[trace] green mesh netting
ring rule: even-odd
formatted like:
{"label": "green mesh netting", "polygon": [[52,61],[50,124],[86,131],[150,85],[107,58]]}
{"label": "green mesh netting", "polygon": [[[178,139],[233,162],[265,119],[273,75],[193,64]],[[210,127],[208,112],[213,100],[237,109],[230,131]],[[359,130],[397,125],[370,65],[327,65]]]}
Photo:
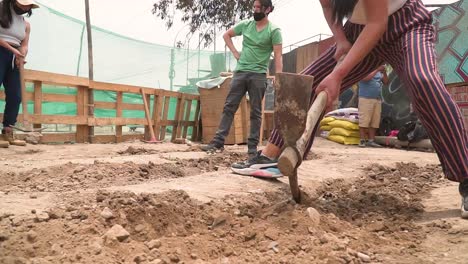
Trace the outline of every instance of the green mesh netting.
{"label": "green mesh netting", "polygon": [[[236,61],[230,53],[201,50],[190,50],[148,43],[123,36],[93,26],[94,79],[98,81],[164,89],[197,94],[196,81],[218,76],[220,72],[234,69]],[[88,60],[86,27],[85,23],[56,11],[41,4],[41,9],[34,10],[34,15],[28,19],[32,27],[29,52],[27,60],[26,68],[30,69],[84,77],[88,77]],[[43,114],[52,115],[76,115],[76,103],[53,103],[43,102]],[[76,89],[72,88],[43,85],[43,93],[70,94],[76,94]],[[95,91],[95,101],[115,102],[116,94],[112,92]],[[124,94],[123,102],[128,103],[142,103],[141,95],[134,94]],[[115,110],[95,109],[95,117],[115,117]],[[123,116],[129,118],[144,118],[144,112],[124,110]],[[176,108],[176,99],[172,99],[169,109],[169,119],[174,119]],[[28,111],[33,112],[33,102],[28,102]],[[0,101],[0,112],[4,111],[4,101]],[[33,92],[32,85],[28,83],[28,90]]]}

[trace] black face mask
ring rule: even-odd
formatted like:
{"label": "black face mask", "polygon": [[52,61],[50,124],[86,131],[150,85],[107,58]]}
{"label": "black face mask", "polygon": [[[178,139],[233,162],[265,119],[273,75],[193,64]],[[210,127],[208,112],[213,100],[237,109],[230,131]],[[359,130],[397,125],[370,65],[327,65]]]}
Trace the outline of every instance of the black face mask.
{"label": "black face mask", "polygon": [[29,10],[26,10],[26,11],[22,9],[15,4],[13,4],[13,9],[17,15],[21,15],[25,14],[29,12]]}
{"label": "black face mask", "polygon": [[261,12],[260,13],[254,12],[253,15],[255,21],[259,21],[266,17],[265,13]]}

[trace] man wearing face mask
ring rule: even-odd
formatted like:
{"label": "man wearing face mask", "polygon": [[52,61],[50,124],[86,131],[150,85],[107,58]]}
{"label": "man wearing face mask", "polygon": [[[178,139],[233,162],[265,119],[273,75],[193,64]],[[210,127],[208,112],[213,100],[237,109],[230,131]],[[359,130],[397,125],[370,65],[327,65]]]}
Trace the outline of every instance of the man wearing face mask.
{"label": "man wearing face mask", "polygon": [[[250,115],[250,134],[248,140],[248,155],[257,155],[257,146],[259,142],[259,137],[261,124],[262,102],[267,86],[267,71],[270,59],[271,53],[274,52],[276,72],[282,72],[282,39],[281,30],[269,21],[268,16],[274,9],[271,0],[258,0],[254,2],[254,8],[253,19],[244,20],[227,31],[223,36],[227,46],[237,60],[237,66],[231,84],[230,90],[226,100],[220,124],[216,134],[210,144],[202,146],[202,150],[210,152],[222,151],[224,148],[224,141],[229,132],[235,114],[244,95],[248,92],[251,106]],[[243,36],[242,53],[238,52],[233,43],[232,38],[237,36]]]}
{"label": "man wearing face mask", "polygon": [[32,9],[40,7],[32,0],[4,0],[0,2],[0,81],[3,85],[5,89],[6,101],[4,112],[2,135],[4,140],[0,144],[3,147],[7,147],[10,145],[16,145],[23,146],[27,144],[23,141],[14,139],[13,132],[11,126],[15,125],[21,101],[21,87],[19,70],[19,66],[25,62],[25,58],[28,52],[28,48],[30,31],[30,24],[25,19],[23,15],[27,14],[29,17],[32,13]]}

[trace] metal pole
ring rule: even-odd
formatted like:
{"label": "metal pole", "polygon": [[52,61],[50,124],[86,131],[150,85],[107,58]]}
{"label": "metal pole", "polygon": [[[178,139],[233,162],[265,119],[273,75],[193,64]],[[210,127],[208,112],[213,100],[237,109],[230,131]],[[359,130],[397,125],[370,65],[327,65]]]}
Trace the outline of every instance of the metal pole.
{"label": "metal pole", "polygon": [[196,78],[200,78],[200,64],[201,48],[201,33],[199,33],[198,49],[198,75],[197,75],[198,77]]}
{"label": "metal pole", "polygon": [[216,25],[214,22],[214,55],[216,52]]}
{"label": "metal pole", "polygon": [[169,73],[170,83],[170,90],[173,91],[173,84],[175,76],[174,64],[175,60],[175,50],[173,47],[171,50],[171,61]]}
{"label": "metal pole", "polygon": [[80,39],[80,47],[77,66],[76,76],[79,76],[79,72],[81,64],[81,58],[82,54],[83,46],[84,33],[86,29],[86,26],[83,26]]}
{"label": "metal pole", "polygon": [[173,47],[171,50],[171,62],[169,71],[170,85],[170,90],[173,91],[174,81],[176,73],[175,70],[175,53],[176,43],[178,36],[184,28],[188,26],[186,23],[179,31],[178,31],[174,39]]}
{"label": "metal pole", "polygon": [[186,69],[187,67],[186,72],[186,83],[188,86],[189,82],[189,56],[190,42],[190,38],[187,42],[187,56]]}
{"label": "metal pole", "polygon": [[[93,57],[92,31],[90,16],[89,0],[85,0],[86,23],[87,28],[88,50],[89,77],[89,80],[94,80]],[[92,118],[94,117],[94,95],[93,90],[89,89],[88,92],[88,116]],[[92,143],[92,139],[94,135],[94,126],[89,126],[88,129],[89,133],[88,137],[89,136],[88,140],[91,144]]]}

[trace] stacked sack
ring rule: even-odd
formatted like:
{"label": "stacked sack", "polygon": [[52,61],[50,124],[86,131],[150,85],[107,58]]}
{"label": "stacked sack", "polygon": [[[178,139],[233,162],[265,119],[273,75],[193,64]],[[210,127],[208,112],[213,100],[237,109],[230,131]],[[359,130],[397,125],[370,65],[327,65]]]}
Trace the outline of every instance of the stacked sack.
{"label": "stacked sack", "polygon": [[360,140],[359,127],[359,116],[357,108],[346,108],[342,109],[339,109],[326,114],[324,118],[320,123],[321,136],[330,140],[341,144],[350,145],[358,145]]}

